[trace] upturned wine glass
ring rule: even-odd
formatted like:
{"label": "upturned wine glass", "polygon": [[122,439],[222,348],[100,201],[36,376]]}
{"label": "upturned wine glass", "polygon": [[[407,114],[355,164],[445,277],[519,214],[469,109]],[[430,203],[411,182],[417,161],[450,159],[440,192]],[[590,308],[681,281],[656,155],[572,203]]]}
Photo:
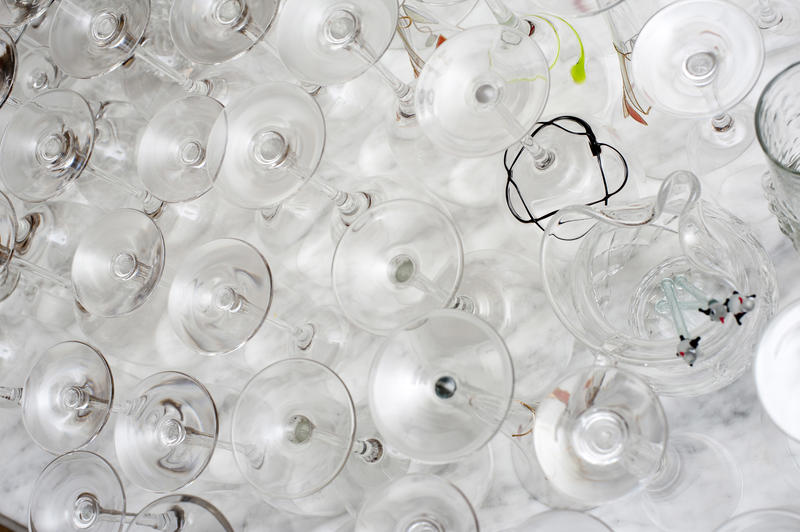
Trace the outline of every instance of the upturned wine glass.
{"label": "upturned wine glass", "polygon": [[479,528],[478,519],[470,502],[456,486],[437,476],[416,474],[403,476],[370,495],[359,512],[355,526],[356,532],[385,532],[448,531],[477,532]]}
{"label": "upturned wine glass", "polygon": [[354,513],[365,490],[376,489],[390,479],[406,473],[408,461],[392,455],[374,431],[356,424],[356,410],[349,391],[339,376],[324,365],[308,359],[292,358],[271,364],[253,377],[242,390],[236,405],[232,428],[232,439],[237,465],[248,482],[270,503],[293,512],[314,515],[336,515],[346,509]]}
{"label": "upturned wine glass", "polygon": [[[345,315],[356,325],[375,334],[384,335],[437,309],[454,308],[479,317],[489,323],[506,341],[518,371],[517,385],[524,397],[534,396],[553,381],[569,362],[571,355],[571,342],[559,340],[561,332],[548,308],[540,303],[546,298],[535,274],[539,267],[521,255],[498,250],[464,253],[460,235],[450,216],[432,205],[414,200],[394,200],[370,208],[349,227],[337,245],[332,264],[332,284],[337,300]],[[546,350],[530,344],[521,332],[532,330],[549,338]]]}
{"label": "upturned wine glass", "polygon": [[634,82],[645,98],[656,108],[670,114],[687,118],[712,118],[710,122],[700,121],[686,141],[691,165],[701,175],[722,167],[739,157],[756,137],[751,124],[752,111],[733,109],[747,96],[759,78],[765,59],[764,45],[761,33],[752,18],[742,8],[723,0],[680,0],[665,7],[652,16],[640,31],[633,51],[632,68]]}
{"label": "upturned wine glass", "polygon": [[287,335],[289,352],[326,360],[337,356],[341,347],[339,339],[343,337],[340,321],[334,312],[325,307],[309,309],[302,324],[294,325],[270,314],[273,291],[272,273],[266,260],[256,248],[242,240],[225,238],[214,240],[196,248],[185,257],[170,286],[168,310],[171,324],[176,335],[194,351],[210,355],[228,353],[239,348],[255,335],[265,321]]}
{"label": "upturned wine glass", "polygon": [[124,529],[129,532],[140,532],[158,530],[169,532],[187,531],[204,532],[233,532],[233,528],[217,508],[201,498],[189,495],[168,495],[152,502],[136,513],[128,513],[125,492],[120,477],[110,463],[97,454],[86,451],[74,451],[60,456],[47,465],[37,479],[29,504],[28,519],[29,529],[43,532],[57,532],[90,530],[94,532],[120,532]]}
{"label": "upturned wine glass", "polygon": [[499,430],[509,410],[514,388],[514,371],[509,353],[502,339],[487,323],[468,314],[451,310],[438,310],[412,321],[394,332],[377,351],[370,372],[368,393],[370,409],[377,428],[392,448],[415,460],[428,463],[448,463],[464,458],[483,447]]}
{"label": "upturned wine glass", "polygon": [[[87,344],[77,341],[68,341],[54,345],[43,352],[38,358],[21,387],[0,386],[0,407],[20,407],[25,428],[35,443],[50,453],[58,454],[80,448],[91,442],[104,427],[110,415],[110,404],[114,396],[114,382],[107,362],[101,353]],[[90,407],[90,399],[106,405],[100,408]]]}
{"label": "upturned wine glass", "polygon": [[659,393],[670,395],[701,395],[728,385],[742,375],[750,363],[759,335],[774,311],[776,299],[775,274],[765,250],[744,223],[726,211],[700,199],[700,183],[695,175],[679,170],[663,181],[656,197],[613,208],[569,207],[561,210],[550,221],[541,245],[541,260],[545,293],[559,319],[582,343],[625,368],[644,376]]}
{"label": "upturned wine glass", "polygon": [[[682,434],[667,438],[666,418],[657,396],[644,381],[632,373],[608,366],[596,366],[576,370],[564,377],[548,395],[532,406],[536,416],[531,431],[513,436],[512,458],[517,475],[524,487],[541,502],[555,508],[587,509],[641,490],[641,499],[648,517],[661,528],[669,530],[685,530],[692,527],[709,530],[733,514],[741,496],[742,478],[736,464],[726,449],[712,439],[700,435]],[[716,505],[709,504],[708,494],[713,491]]]}

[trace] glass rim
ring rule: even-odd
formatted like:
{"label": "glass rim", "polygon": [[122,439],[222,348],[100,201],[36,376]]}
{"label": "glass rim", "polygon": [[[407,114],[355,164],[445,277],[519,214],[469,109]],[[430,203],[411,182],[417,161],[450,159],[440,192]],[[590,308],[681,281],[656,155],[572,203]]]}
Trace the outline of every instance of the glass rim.
{"label": "glass rim", "polygon": [[771,162],[780,168],[799,178],[800,178],[800,170],[795,170],[787,167],[783,162],[779,161],[768,148],[762,130],[760,118],[763,113],[766,97],[777,83],[781,82],[792,71],[800,72],[800,61],[797,61],[782,70],[769,81],[762,91],[758,101],[754,116],[756,136],[762,151]]}

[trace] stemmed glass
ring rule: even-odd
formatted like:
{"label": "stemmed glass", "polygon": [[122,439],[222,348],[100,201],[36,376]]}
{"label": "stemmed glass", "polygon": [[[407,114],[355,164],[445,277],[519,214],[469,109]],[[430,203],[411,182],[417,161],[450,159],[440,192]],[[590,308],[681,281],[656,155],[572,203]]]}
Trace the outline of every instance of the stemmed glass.
{"label": "stemmed glass", "polygon": [[[526,394],[535,394],[554,380],[570,361],[571,345],[560,336],[560,328],[547,308],[541,304],[545,296],[535,273],[539,267],[521,255],[497,250],[464,254],[460,235],[449,215],[429,204],[413,200],[394,200],[370,208],[351,225],[339,241],[333,258],[331,282],[338,302],[345,315],[356,325],[375,334],[384,335],[436,309],[454,308],[479,317],[492,325],[507,342],[518,371],[518,386]],[[531,345],[520,332],[534,330],[540,334],[546,349]]]}
{"label": "stemmed glass", "polygon": [[758,26],[764,33],[765,44],[768,49],[782,48],[797,43],[797,34],[800,23],[800,10],[795,3],[785,0],[757,0],[756,4],[751,11],[757,21]]}
{"label": "stemmed glass", "polygon": [[213,80],[192,80],[141,47],[150,17],[150,0],[93,0],[88,3],[79,3],[72,0],[64,0],[57,5],[52,16],[50,35],[50,48],[54,62],[67,75],[81,79],[98,77],[115,69],[134,56],[144,62],[154,70],[181,86],[186,92],[207,95],[214,90]]}
{"label": "stemmed glass", "polygon": [[657,108],[672,115],[690,118],[712,117],[711,122],[700,121],[687,140],[689,158],[695,170],[701,175],[722,167],[739,157],[756,137],[751,127],[752,111],[732,109],[745,98],[758,80],[764,63],[765,53],[761,33],[751,17],[742,8],[723,0],[680,0],[669,5],[652,16],[639,33],[633,52],[632,67],[634,82],[643,95]]}
{"label": "stemmed glass", "polygon": [[47,465],[37,479],[29,505],[28,521],[30,529],[42,532],[54,532],[90,530],[100,532],[121,532],[124,526],[127,532],[143,532],[155,529],[167,532],[189,531],[204,532],[233,532],[233,528],[219,510],[205,500],[189,495],[169,495],[152,502],[135,514],[127,512],[125,492],[120,478],[114,468],[102,456],[86,451],[74,451],[60,456]]}
{"label": "stemmed glass", "polygon": [[[93,440],[106,424],[110,414],[110,404],[114,394],[114,382],[107,362],[101,353],[87,344],[76,341],[66,341],[50,347],[38,358],[21,387],[0,386],[0,407],[20,407],[25,428],[36,444],[51,453],[58,454],[83,447]],[[89,408],[90,398],[107,406],[99,408]]]}
{"label": "stemmed glass", "polygon": [[236,350],[252,338],[266,321],[288,335],[290,352],[325,360],[335,357],[341,349],[339,341],[343,336],[337,316],[326,307],[317,307],[308,312],[307,320],[299,327],[269,315],[273,291],[272,273],[266,260],[256,248],[242,240],[224,238],[215,240],[196,248],[185,257],[170,286],[168,310],[173,330],[184,343],[195,351],[206,354],[223,354]]}
{"label": "stemmed glass", "polygon": [[388,480],[405,473],[409,462],[390,454],[378,435],[359,427],[356,422],[356,410],[349,391],[339,376],[322,364],[308,359],[294,358],[276,362],[255,375],[242,390],[235,408],[232,429],[232,441],[237,464],[242,474],[270,503],[293,512],[317,515],[335,515],[346,509],[353,513],[364,490],[377,488]]}
{"label": "stemmed glass", "polygon": [[765,250],[744,223],[726,211],[700,199],[700,183],[695,175],[681,171],[672,174],[662,182],[657,196],[616,208],[567,207],[551,218],[540,247],[544,289],[557,317],[581,342],[624,368],[644,376],[659,393],[674,395],[700,395],[723,387],[740,377],[750,363],[756,342],[773,311],[776,299],[775,274]]}
{"label": "stemmed glass", "polygon": [[451,310],[433,311],[399,329],[383,343],[376,354],[370,371],[368,396],[370,409],[376,426],[391,447],[406,456],[424,463],[448,463],[467,457],[488,443],[500,429],[509,412],[514,386],[514,369],[507,349],[502,340],[488,324],[471,315]]}
{"label": "stemmed glass", "polygon": [[[573,371],[559,382],[550,394],[534,405],[535,421],[531,431],[515,436],[512,457],[516,472],[523,486],[541,502],[556,508],[585,509],[611,501],[642,489],[642,503],[651,520],[663,529],[685,530],[692,527],[709,530],[733,514],[741,496],[742,478],[734,460],[722,446],[705,436],[685,434],[667,438],[666,418],[657,396],[643,380],[631,373],[609,366],[596,366]],[[715,505],[709,504],[708,495],[713,486]]]}
{"label": "stemmed glass", "polygon": [[477,516],[468,499],[456,486],[437,476],[416,474],[403,476],[370,495],[359,512],[355,526],[356,532],[389,532],[402,530],[407,532],[424,531],[450,531],[477,532],[479,528]]}
{"label": "stemmed glass", "polygon": [[[6,31],[0,28],[0,107],[4,106],[9,99],[10,94],[14,85],[18,64],[18,55],[15,41]],[[16,103],[12,98],[12,106]]]}
{"label": "stemmed glass", "polygon": [[56,286],[72,292],[81,308],[94,315],[102,317],[118,316],[129,313],[143,305],[159,281],[163,270],[165,254],[163,237],[153,222],[141,212],[128,209],[113,211],[100,218],[85,232],[72,257],[71,275],[69,280],[20,256],[17,252],[18,242],[17,217],[11,204],[5,196],[0,193],[0,272],[6,295],[15,289],[20,272],[27,272]]}

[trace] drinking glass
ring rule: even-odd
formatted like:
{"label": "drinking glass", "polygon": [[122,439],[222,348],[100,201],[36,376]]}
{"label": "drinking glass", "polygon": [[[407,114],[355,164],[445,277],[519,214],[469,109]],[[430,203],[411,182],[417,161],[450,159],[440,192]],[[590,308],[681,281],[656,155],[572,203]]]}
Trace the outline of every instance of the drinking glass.
{"label": "drinking glass", "polygon": [[619,366],[644,376],[659,393],[670,395],[699,395],[717,390],[736,380],[747,369],[759,337],[776,304],[776,276],[764,249],[744,223],[726,211],[700,199],[700,183],[693,174],[681,170],[664,179],[656,197],[613,208],[569,207],[560,211],[550,221],[540,247],[544,289],[556,315],[578,340],[600,355],[615,361]]}
{"label": "drinking glass", "polygon": [[271,504],[295,513],[315,515],[336,515],[347,508],[352,513],[366,490],[374,489],[407,470],[407,461],[391,455],[377,434],[357,424],[356,411],[349,390],[338,375],[320,363],[302,358],[291,358],[271,364],[253,377],[243,389],[236,404],[232,428],[232,441],[238,468],[248,481]]}
{"label": "drinking glass", "polygon": [[150,0],[93,0],[79,3],[73,0],[64,0],[57,5],[52,16],[49,42],[53,60],[66,75],[81,79],[95,78],[114,70],[135,56],[156,72],[179,85],[189,93],[208,95],[213,91],[213,82],[209,80],[193,80],[141,47],[150,17]]}
{"label": "drinking glass", "polygon": [[[77,341],[68,341],[54,345],[43,352],[29,372],[22,387],[0,386],[0,407],[20,407],[25,428],[36,444],[51,453],[58,454],[80,448],[91,442],[104,427],[110,415],[109,405],[114,395],[114,382],[107,362],[101,353],[87,344]],[[107,404],[104,408],[90,408],[90,398]]]}
{"label": "drinking glass", "polygon": [[800,10],[795,3],[785,0],[757,0],[757,4],[750,10],[755,16],[759,27],[764,33],[766,45],[770,49],[774,38],[778,45],[790,43],[783,39],[790,38],[792,43],[797,43],[797,32],[800,25]]}
{"label": "drinking glass", "polygon": [[504,530],[504,532],[552,532],[566,530],[573,532],[613,532],[611,528],[595,517],[585,513],[575,511],[563,510],[551,510],[536,515],[517,526],[509,529]]}
{"label": "drinking glass", "polygon": [[702,175],[722,167],[739,157],[756,137],[751,126],[751,111],[733,108],[745,98],[759,78],[765,59],[764,45],[761,33],[752,18],[741,8],[724,0],[680,0],[665,7],[652,16],[640,31],[633,51],[632,70],[636,86],[652,105],[666,113],[686,118],[713,118],[710,122],[700,121],[687,139],[688,155],[694,170]]}
{"label": "drinking glass", "polygon": [[16,27],[38,17],[46,11],[51,5],[53,0],[9,0],[4,2],[0,6],[0,28],[7,28]]}
{"label": "drinking glass", "polygon": [[800,338],[797,329],[797,324],[800,319],[800,302],[795,301],[783,309],[770,321],[762,335],[757,350],[754,365],[754,375],[759,398],[765,410],[774,423],[785,433],[795,440],[800,440],[800,426],[795,415],[799,405],[795,383],[795,379],[800,373],[800,364],[797,363],[795,354]]}
{"label": "drinking glass", "polygon": [[417,82],[415,99],[418,120],[425,135],[442,150],[461,157],[479,157],[496,153],[526,137],[543,112],[549,93],[549,73],[548,64],[540,48],[523,33],[500,25],[489,25],[471,28],[450,38],[437,49],[428,61]]}
{"label": "drinking glass", "polygon": [[288,336],[289,352],[316,358],[328,359],[340,354],[342,333],[337,315],[326,307],[309,308],[302,324],[297,326],[270,315],[273,290],[272,273],[266,260],[256,248],[242,240],[225,238],[214,240],[195,249],[185,257],[170,286],[168,310],[171,324],[176,335],[194,351],[210,355],[228,353],[239,348],[252,338],[266,321]]}
{"label": "drinking glass", "polygon": [[124,529],[129,532],[143,532],[155,529],[167,532],[189,531],[204,532],[233,532],[233,528],[219,510],[205,500],[189,495],[168,495],[150,503],[137,513],[127,513],[126,498],[120,477],[111,464],[97,454],[86,451],[74,451],[60,456],[47,465],[37,479],[29,505],[28,521],[30,530],[45,532],[57,532],[90,530],[94,532],[120,532]]}
{"label": "drinking glass", "polygon": [[[541,502],[551,507],[584,510],[642,490],[641,499],[648,517],[663,530],[684,530],[694,527],[703,530],[710,530],[733,514],[741,496],[742,478],[736,463],[725,449],[715,441],[702,435],[682,434],[667,438],[666,418],[657,396],[643,380],[631,373],[609,366],[596,366],[573,371],[556,385],[551,393],[532,406],[535,420],[531,431],[513,436],[512,457],[516,473],[524,487]],[[710,503],[709,493],[713,493],[714,504]]]}
{"label": "drinking glass", "polygon": [[458,488],[449,482],[434,475],[415,474],[402,477],[371,494],[364,503],[357,517],[355,527],[355,532],[432,531],[444,531],[475,532],[479,530],[478,519],[470,502]]}
{"label": "drinking glass", "polygon": [[772,532],[788,532],[796,530],[800,527],[800,514],[787,509],[773,508],[775,509],[763,509],[755,510],[738,515],[715,530],[715,532],[760,532],[768,530]]}
{"label": "drinking glass", "polygon": [[48,90],[57,88],[64,77],[58,68],[49,57],[49,51],[46,47],[38,46],[25,46],[20,49],[19,59],[14,87],[12,98],[17,103],[26,101]]}
{"label": "drinking glass", "polygon": [[772,211],[778,219],[780,228],[792,241],[795,247],[800,249],[800,135],[794,127],[794,117],[800,108],[798,100],[800,77],[800,63],[795,63],[784,70],[771,80],[760,96],[756,112],[756,131],[759,142],[769,162],[770,173],[765,176],[764,189]]}
{"label": "drinking glass", "polygon": [[[331,282],[339,305],[350,321],[373,334],[386,335],[407,323],[421,318],[430,311],[445,308],[457,309],[485,320],[506,340],[518,373],[517,385],[526,399],[545,389],[566,367],[571,357],[571,343],[563,340],[563,334],[550,310],[541,304],[545,296],[537,277],[538,265],[520,255],[500,250],[470,252],[465,255],[460,235],[450,216],[430,204],[413,200],[394,200],[370,208],[351,225],[338,243],[333,259]],[[542,343],[530,344],[524,332],[533,330],[541,335]]]}
{"label": "drinking glass", "polygon": [[440,310],[431,312],[399,329],[382,344],[375,355],[370,372],[368,393],[370,409],[377,428],[392,448],[417,461],[428,463],[449,463],[466,457],[482,448],[499,430],[509,410],[514,388],[514,370],[510,356],[504,342],[489,325],[474,316],[451,310]]}

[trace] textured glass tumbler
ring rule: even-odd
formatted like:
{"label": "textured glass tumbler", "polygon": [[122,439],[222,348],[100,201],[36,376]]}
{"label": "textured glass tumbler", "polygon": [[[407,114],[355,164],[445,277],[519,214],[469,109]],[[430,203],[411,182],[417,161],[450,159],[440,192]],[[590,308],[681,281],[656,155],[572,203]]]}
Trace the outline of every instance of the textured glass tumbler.
{"label": "textured glass tumbler", "polygon": [[758,140],[770,163],[770,172],[765,175],[763,185],[771,210],[778,219],[781,230],[791,239],[796,249],[800,249],[800,125],[797,119],[800,114],[800,61],[787,68],[770,81],[761,95],[757,108],[755,117]]}

